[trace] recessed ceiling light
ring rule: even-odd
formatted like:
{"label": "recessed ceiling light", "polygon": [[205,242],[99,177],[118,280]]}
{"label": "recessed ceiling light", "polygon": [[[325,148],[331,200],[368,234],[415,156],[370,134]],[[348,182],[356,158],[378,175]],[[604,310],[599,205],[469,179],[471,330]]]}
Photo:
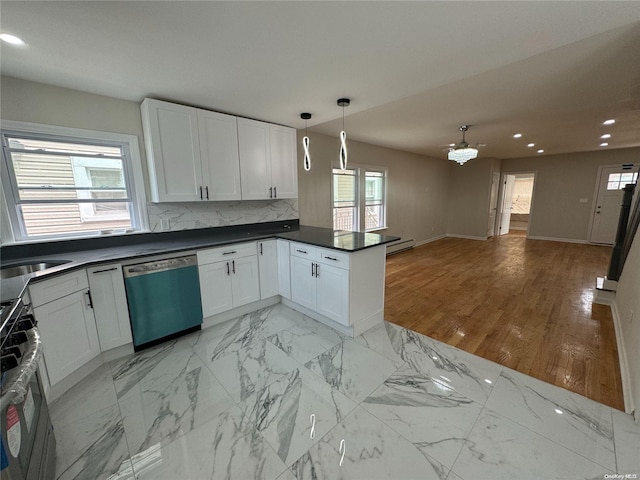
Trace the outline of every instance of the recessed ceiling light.
{"label": "recessed ceiling light", "polygon": [[607,142],[603,142],[599,145],[602,147],[605,147],[609,145]]}
{"label": "recessed ceiling light", "polygon": [[611,125],[615,123],[615,119],[609,119],[605,121],[602,123],[605,125]]}
{"label": "recessed ceiling light", "polygon": [[556,411],[554,412],[560,415],[564,413],[561,409],[557,408],[553,411]]}
{"label": "recessed ceiling light", "polygon": [[538,149],[540,150],[536,150],[538,151],[536,152],[540,154],[545,152],[544,151],[543,149]]}
{"label": "recessed ceiling light", "polygon": [[522,134],[521,133],[517,133],[513,135],[513,138],[521,138],[522,136]]}
{"label": "recessed ceiling light", "polygon": [[22,39],[16,36],[7,33],[3,33],[1,34],[0,35],[0,40],[13,45],[23,45],[26,43]]}
{"label": "recessed ceiling light", "polygon": [[531,143],[527,144],[527,147],[534,147],[535,145],[534,143]]}
{"label": "recessed ceiling light", "polygon": [[611,135],[609,134],[604,134],[599,138],[604,139],[612,138],[611,137]]}

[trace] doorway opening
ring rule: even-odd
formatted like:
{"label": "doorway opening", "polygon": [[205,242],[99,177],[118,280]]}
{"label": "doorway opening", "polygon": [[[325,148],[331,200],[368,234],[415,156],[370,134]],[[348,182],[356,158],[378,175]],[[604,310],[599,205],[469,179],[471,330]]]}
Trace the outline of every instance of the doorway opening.
{"label": "doorway opening", "polygon": [[501,197],[499,205],[501,211],[499,225],[499,235],[512,235],[527,236],[528,234],[532,211],[532,203],[535,180],[535,173],[531,172],[526,173],[510,174],[504,174],[503,176]]}

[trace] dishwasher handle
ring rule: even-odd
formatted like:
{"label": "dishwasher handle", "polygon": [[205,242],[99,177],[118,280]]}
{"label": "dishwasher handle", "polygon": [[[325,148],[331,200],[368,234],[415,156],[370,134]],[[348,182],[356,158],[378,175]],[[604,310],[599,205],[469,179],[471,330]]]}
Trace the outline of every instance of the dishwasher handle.
{"label": "dishwasher handle", "polygon": [[195,266],[197,265],[197,259],[195,255],[188,256],[168,259],[149,262],[140,264],[132,265],[123,268],[125,278],[126,277],[132,277],[170,270],[186,267]]}

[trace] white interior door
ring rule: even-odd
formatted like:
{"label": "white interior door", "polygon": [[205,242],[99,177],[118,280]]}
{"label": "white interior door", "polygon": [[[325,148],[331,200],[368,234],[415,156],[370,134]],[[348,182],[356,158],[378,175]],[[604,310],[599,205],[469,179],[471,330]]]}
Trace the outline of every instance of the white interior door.
{"label": "white interior door", "polygon": [[619,165],[603,167],[598,181],[596,198],[591,231],[589,239],[591,243],[614,245],[615,239],[623,194],[622,189],[627,183],[636,183],[638,174],[638,166],[630,165]]}
{"label": "white interior door", "polygon": [[493,172],[491,189],[490,198],[489,209],[488,224],[487,237],[492,237],[495,232],[495,225],[497,206],[497,198],[499,186],[500,172]]}
{"label": "white interior door", "polygon": [[504,235],[509,233],[510,220],[513,200],[513,190],[515,183],[515,175],[504,175],[503,193],[499,235]]}

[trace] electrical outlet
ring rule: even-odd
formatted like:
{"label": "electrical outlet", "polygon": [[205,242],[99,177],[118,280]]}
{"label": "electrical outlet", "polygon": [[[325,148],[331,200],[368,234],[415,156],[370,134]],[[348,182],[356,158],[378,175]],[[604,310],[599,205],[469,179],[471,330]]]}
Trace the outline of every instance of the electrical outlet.
{"label": "electrical outlet", "polygon": [[588,198],[580,198],[579,201],[581,203],[588,203]]}
{"label": "electrical outlet", "polygon": [[168,219],[161,219],[161,228],[163,231],[167,231],[171,229],[170,219],[166,218]]}

